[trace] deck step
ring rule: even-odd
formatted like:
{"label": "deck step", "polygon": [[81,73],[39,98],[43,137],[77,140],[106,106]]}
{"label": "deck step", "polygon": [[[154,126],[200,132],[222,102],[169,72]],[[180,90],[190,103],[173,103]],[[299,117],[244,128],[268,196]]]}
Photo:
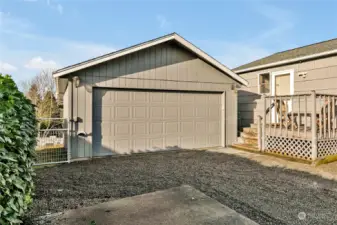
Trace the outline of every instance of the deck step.
{"label": "deck step", "polygon": [[233,143],[231,147],[238,149],[244,150],[255,151],[259,151],[257,146],[256,145],[246,144],[239,143],[235,143],[234,145]]}
{"label": "deck step", "polygon": [[258,139],[258,135],[253,133],[241,132],[240,135],[241,137],[249,139],[257,140]]}
{"label": "deck step", "polygon": [[257,146],[258,144],[258,140],[256,139],[242,137],[238,137],[238,143],[248,144],[255,145]]}
{"label": "deck step", "polygon": [[245,127],[244,129],[243,127],[243,132],[255,135],[259,134],[258,133],[257,128]]}
{"label": "deck step", "polygon": [[258,127],[258,125],[256,124],[250,124],[250,128],[253,128],[257,129]]}

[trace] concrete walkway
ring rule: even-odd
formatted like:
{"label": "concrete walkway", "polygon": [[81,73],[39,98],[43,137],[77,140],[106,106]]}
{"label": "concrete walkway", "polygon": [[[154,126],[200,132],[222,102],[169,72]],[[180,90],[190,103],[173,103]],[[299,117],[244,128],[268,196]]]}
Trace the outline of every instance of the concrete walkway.
{"label": "concrete walkway", "polygon": [[235,155],[253,160],[265,166],[272,167],[278,167],[301,171],[320,176],[324,178],[337,181],[337,162],[333,162],[328,164],[325,164],[318,166],[288,160],[273,156],[260,154],[231,148],[219,148],[217,149],[210,149],[206,151],[208,151],[228,154]]}
{"label": "concrete walkway", "polygon": [[67,211],[53,219],[51,224],[67,225],[71,225],[75,224],[80,225],[144,225],[258,225],[258,224],[216,201],[190,186],[184,185],[183,186],[132,197],[121,199],[100,204],[94,206]]}

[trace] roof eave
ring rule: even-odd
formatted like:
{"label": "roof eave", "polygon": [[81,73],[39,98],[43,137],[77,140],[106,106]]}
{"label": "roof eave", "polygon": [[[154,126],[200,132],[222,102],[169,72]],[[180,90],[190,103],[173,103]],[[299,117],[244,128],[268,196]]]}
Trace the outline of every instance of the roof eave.
{"label": "roof eave", "polygon": [[174,40],[181,44],[186,48],[193,52],[199,57],[206,61],[223,72],[229,76],[233,79],[242,84],[248,86],[249,83],[244,79],[222,64],[183,38],[179,35],[175,33],[172,34],[155,40],[138,45],[113,54],[86,62],[85,63],[72,66],[58,70],[53,73],[54,78],[61,77],[74,72],[108,61],[113,59],[145,49],[168,41]]}
{"label": "roof eave", "polygon": [[337,54],[337,49],[333,50],[332,50],[319,53],[305,56],[295,58],[287,60],[284,60],[272,63],[262,65],[253,67],[251,67],[239,70],[234,70],[235,73],[240,74],[258,70],[267,69],[265,68],[275,67],[288,64],[295,63],[300,61],[304,61],[322,57],[332,55]]}

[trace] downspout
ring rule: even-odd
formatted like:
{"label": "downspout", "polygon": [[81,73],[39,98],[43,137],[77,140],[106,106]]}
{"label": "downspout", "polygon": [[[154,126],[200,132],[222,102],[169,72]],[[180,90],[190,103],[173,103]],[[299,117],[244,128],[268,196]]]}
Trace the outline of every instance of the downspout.
{"label": "downspout", "polygon": [[69,148],[67,157],[68,163],[70,163],[71,157],[72,146],[73,140],[72,142],[73,136],[74,127],[73,110],[73,81],[71,77],[70,79],[68,79],[69,92],[70,100],[70,110],[68,118],[68,144]]}

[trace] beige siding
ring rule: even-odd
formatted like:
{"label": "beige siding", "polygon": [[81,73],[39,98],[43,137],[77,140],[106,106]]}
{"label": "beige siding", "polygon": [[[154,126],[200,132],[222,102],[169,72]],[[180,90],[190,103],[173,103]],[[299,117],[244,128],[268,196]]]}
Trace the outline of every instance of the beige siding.
{"label": "beige siding", "polygon": [[67,87],[63,95],[63,118],[69,118],[69,103],[70,105],[69,99],[70,95],[69,97],[69,87]]}
{"label": "beige siding", "polygon": [[[324,93],[337,94],[337,56],[333,56],[329,57],[295,64],[257,71],[241,74],[239,75],[249,82],[249,87],[242,87],[238,90],[239,95],[238,99],[239,103],[239,108],[240,122],[239,126],[242,127],[248,126],[252,123],[256,123],[257,116],[262,114],[262,107],[261,97],[258,93],[258,74],[266,72],[273,72],[294,69],[294,90],[295,94],[304,93],[308,93],[312,90],[314,90],[318,93]],[[306,78],[299,77],[298,74],[306,72]]]}
{"label": "beige siding", "polygon": [[237,117],[237,110],[238,102],[237,95],[236,91],[227,91],[225,94],[225,105],[224,103],[225,111],[225,116],[224,114],[225,122],[225,132],[226,140],[225,138],[226,143],[225,144],[226,146],[231,145],[236,141],[237,135],[237,131],[238,125],[237,127],[238,122]]}
{"label": "beige siding", "polygon": [[[78,76],[82,82],[78,88],[74,87],[74,92],[73,96],[74,102],[74,117],[78,117],[79,121],[75,127],[75,133],[82,130],[88,134],[87,138],[78,137],[74,138],[73,145],[73,157],[90,157],[92,153],[92,105],[93,87],[116,88],[145,89],[174,90],[206,91],[217,92],[221,93],[230,90],[236,82],[221,72],[189,52],[185,50],[173,43],[166,43],[151,48],[128,55],[75,73],[73,76]],[[236,128],[234,124],[232,128],[227,125],[226,129],[232,129],[235,134]],[[233,113],[235,117],[237,112]]]}

